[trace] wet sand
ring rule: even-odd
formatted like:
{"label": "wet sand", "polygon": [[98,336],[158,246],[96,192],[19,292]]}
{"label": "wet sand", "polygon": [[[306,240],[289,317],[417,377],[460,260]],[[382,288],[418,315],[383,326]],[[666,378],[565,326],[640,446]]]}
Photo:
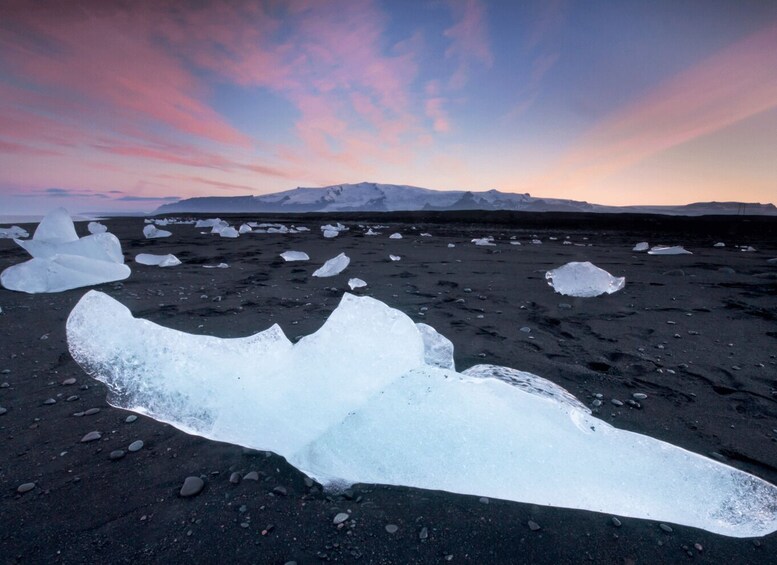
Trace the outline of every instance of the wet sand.
{"label": "wet sand", "polygon": [[[228,337],[245,336],[278,323],[292,340],[317,330],[337,304],[351,277],[363,278],[369,285],[354,292],[375,297],[436,329],[454,342],[457,369],[488,362],[535,373],[559,384],[590,406],[597,393],[603,396],[597,415],[614,426],[656,437],[777,483],[777,264],[766,261],[777,256],[777,218],[676,218],[614,214],[418,213],[222,217],[238,227],[242,221],[275,221],[312,228],[301,234],[246,234],[235,240],[206,234],[190,225],[171,225],[171,238],[145,240],[142,218],[107,219],[102,222],[120,239],[132,275],[126,281],[95,286],[128,306],[135,316],[189,332]],[[0,384],[0,406],[7,409],[0,422],[0,562],[123,563],[135,562],[345,563],[657,563],[695,561],[718,563],[771,563],[777,561],[777,534],[757,539],[734,539],[671,523],[671,533],[652,521],[621,517],[617,528],[609,515],[399,487],[357,485],[342,495],[323,493],[279,456],[197,438],[145,417],[126,423],[127,412],[107,405],[105,385],[89,378],[70,357],[65,338],[66,316],[87,289],[32,296],[0,289]],[[545,282],[544,272],[572,261],[590,261],[627,281],[624,291],[588,300],[557,295]],[[352,264],[338,276],[320,279],[309,276],[326,260],[344,251]],[[630,250],[643,239],[653,245],[684,245],[694,255],[650,256]],[[184,264],[169,269],[139,265],[132,259],[140,253],[174,253]],[[0,240],[0,270],[29,258],[10,240]],[[177,496],[183,481],[189,475],[205,477],[205,490],[190,499]],[[323,239],[318,226],[338,220],[352,229],[333,239]],[[112,462],[109,453],[140,438],[143,449]],[[285,250],[306,251],[311,261],[287,264],[278,255]],[[612,399],[627,401],[636,391],[647,395],[640,408],[612,404]],[[257,471],[259,480],[230,484],[230,474]],[[389,225],[377,237],[366,237],[358,225]],[[493,235],[496,247],[477,247],[469,240]],[[332,523],[336,513],[350,511],[353,518],[340,527]],[[79,443],[89,431],[101,431],[99,442]],[[17,486],[34,481],[33,490],[18,495]],[[740,252],[734,245],[752,245],[757,252]],[[227,262],[227,270],[202,267]],[[388,239],[392,232],[403,233],[403,240]],[[86,235],[86,223],[78,223],[79,235]],[[96,414],[73,416],[97,407]]]}

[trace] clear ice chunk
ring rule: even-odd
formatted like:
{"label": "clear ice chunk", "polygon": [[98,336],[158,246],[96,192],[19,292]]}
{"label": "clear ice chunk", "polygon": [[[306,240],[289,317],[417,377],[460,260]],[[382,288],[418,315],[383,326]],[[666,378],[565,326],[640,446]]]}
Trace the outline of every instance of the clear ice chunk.
{"label": "clear ice chunk", "polygon": [[648,251],[650,247],[648,242],[639,242],[633,247],[632,251],[639,252],[643,252]]}
{"label": "clear ice chunk", "polygon": [[312,275],[315,277],[329,277],[334,276],[342,272],[350,263],[350,258],[344,253],[342,253],[337,256],[326,261],[323,266],[316,270]]}
{"label": "clear ice chunk", "polygon": [[145,237],[149,239],[170,237],[172,234],[172,232],[165,230],[160,230],[154,224],[149,224],[144,227],[143,232]]}
{"label": "clear ice chunk", "polygon": [[288,262],[299,261],[306,261],[310,259],[307,253],[299,251],[294,251],[290,250],[279,254],[283,259]]}
{"label": "clear ice chunk", "polygon": [[94,221],[90,221],[87,226],[88,231],[92,234],[96,234],[103,233],[107,232],[108,227],[101,223]]}
{"label": "clear ice chunk", "polygon": [[389,239],[402,239],[402,235],[401,234],[397,232],[398,233],[392,233],[389,237]]}
{"label": "clear ice chunk", "polygon": [[327,485],[358,482],[411,486],[676,523],[735,537],[763,536],[777,530],[777,487],[754,476],[657,439],[616,428],[595,417],[568,392],[541,377],[502,367],[477,366],[463,373],[430,365],[431,355],[422,332],[409,317],[372,298],[346,295],[319,331],[291,344],[277,325],[247,338],[230,339],[188,334],[132,317],[128,309],[103,293],[89,291],[74,308],[66,323],[70,354],[90,375],[106,383],[112,405],[142,413],[204,437],[279,453],[293,465]]}
{"label": "clear ice chunk", "polygon": [[359,278],[352,278],[348,280],[348,285],[351,290],[356,290],[354,289],[359,288],[366,287],[367,285],[366,281],[363,280]]}
{"label": "clear ice chunk", "polygon": [[142,253],[135,256],[135,261],[140,264],[152,266],[167,267],[180,265],[181,261],[174,255],[170,254],[163,255]]}
{"label": "clear ice chunk", "polygon": [[340,232],[337,230],[329,229],[325,229],[327,230],[323,230],[323,237],[328,238],[334,238],[338,236]]}
{"label": "clear ice chunk", "polygon": [[614,277],[606,271],[588,262],[570,262],[556,269],[546,272],[545,278],[557,293],[568,296],[581,297],[593,297],[605,294],[611,294],[622,289],[625,284],[625,277]]}
{"label": "clear ice chunk", "polygon": [[648,254],[653,255],[673,255],[692,254],[692,252],[688,251],[682,246],[653,246],[648,252]]}
{"label": "clear ice chunk", "polygon": [[0,228],[0,239],[12,239],[25,238],[29,237],[29,233],[24,229],[19,226],[14,225],[9,228]]}
{"label": "clear ice chunk", "polygon": [[416,323],[416,326],[420,333],[424,344],[424,358],[427,365],[433,366],[445,369],[455,370],[455,364],[453,356],[454,350],[453,343],[444,336],[437,332],[432,326],[422,323]]}
{"label": "clear ice chunk", "polygon": [[493,237],[486,237],[482,238],[475,238],[470,241],[477,246],[495,246],[494,239]]}

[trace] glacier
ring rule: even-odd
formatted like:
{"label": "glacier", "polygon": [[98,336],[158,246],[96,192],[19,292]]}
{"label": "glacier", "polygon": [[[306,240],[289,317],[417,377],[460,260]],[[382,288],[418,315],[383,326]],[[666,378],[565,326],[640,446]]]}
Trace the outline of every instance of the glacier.
{"label": "glacier", "polygon": [[569,392],[544,378],[506,367],[481,364],[459,373],[454,369],[452,345],[432,328],[416,325],[407,315],[373,298],[346,294],[320,329],[292,344],[277,324],[248,337],[227,339],[186,333],[134,318],[128,308],[103,293],[89,290],[71,311],[66,324],[68,347],[73,358],[90,375],[106,384],[110,404],[155,418],[191,434],[278,453],[302,471],[326,485],[342,485],[357,482],[402,485],[671,522],[736,537],[762,536],[777,530],[777,488],[755,476],[659,440],[616,428],[597,418]]}
{"label": "glacier", "polygon": [[545,278],[557,293],[568,296],[579,297],[593,297],[616,292],[622,289],[625,284],[625,277],[614,277],[606,271],[588,262],[570,262],[558,268],[546,272]]}
{"label": "glacier", "polygon": [[33,293],[59,292],[75,288],[126,279],[131,273],[130,268],[125,264],[120,242],[116,236],[109,232],[97,233],[81,238],[77,235],[72,219],[64,208],[58,208],[49,212],[41,221],[30,240],[13,239],[16,243],[31,255],[32,259],[6,268],[0,275],[0,284],[10,290]]}

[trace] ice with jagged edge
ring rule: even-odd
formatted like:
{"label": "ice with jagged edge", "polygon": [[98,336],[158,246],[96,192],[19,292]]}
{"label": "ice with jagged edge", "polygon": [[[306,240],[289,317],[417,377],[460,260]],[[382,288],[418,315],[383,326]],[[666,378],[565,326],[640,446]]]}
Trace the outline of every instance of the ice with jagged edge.
{"label": "ice with jagged edge", "polygon": [[362,288],[367,286],[367,282],[362,279],[358,278],[350,278],[348,281],[348,285],[351,290],[354,290],[358,288]]}
{"label": "ice with jagged edge", "polygon": [[64,208],[57,208],[46,215],[37,227],[31,240],[13,240],[33,257],[29,260],[6,268],[0,275],[0,284],[10,290],[32,293],[49,293],[125,279],[131,274],[130,268],[125,264],[120,242],[116,236],[108,232],[92,234],[79,239],[70,215]]}
{"label": "ice with jagged edge", "polygon": [[108,227],[99,222],[94,221],[90,221],[87,226],[88,231],[92,234],[104,233],[108,231]]}
{"label": "ice with jagged edge", "polygon": [[308,254],[304,252],[298,251],[289,250],[282,253],[280,255],[286,262],[303,261],[309,260]]}
{"label": "ice with jagged edge", "polygon": [[592,415],[579,401],[562,388],[538,376],[504,367],[480,364],[461,373],[453,369],[452,351],[433,328],[419,328],[408,316],[375,299],[347,294],[320,330],[292,344],[277,325],[248,337],[227,339],[181,332],[133,317],[127,308],[105,294],[90,290],[75,307],[67,319],[67,339],[71,355],[89,374],[107,384],[110,404],[161,420],[189,433],[253,448],[272,450],[324,484],[377,483],[410,486],[678,523],[734,537],[762,536],[777,530],[777,487],[754,476],[654,438],[618,429]]}
{"label": "ice with jagged edge", "polygon": [[344,253],[340,253],[339,255],[326,261],[323,266],[316,270],[312,275],[315,277],[329,277],[334,276],[342,272],[350,263],[350,258]]}
{"label": "ice with jagged edge", "polygon": [[135,256],[135,261],[140,264],[151,266],[168,267],[180,265],[181,261],[173,254],[169,254],[163,255],[142,253]]}
{"label": "ice with jagged edge", "polygon": [[647,253],[650,255],[676,255],[693,254],[689,251],[682,246],[653,246]]}
{"label": "ice with jagged edge", "polygon": [[568,296],[579,297],[593,297],[605,294],[611,294],[622,289],[625,284],[625,277],[614,277],[606,271],[588,262],[570,262],[556,269],[546,272],[545,278],[557,293]]}
{"label": "ice with jagged edge", "polygon": [[153,239],[169,237],[172,235],[172,232],[165,230],[160,230],[154,224],[149,224],[144,227],[143,232],[144,236],[148,239]]}
{"label": "ice with jagged edge", "polygon": [[0,228],[0,239],[14,239],[25,238],[29,237],[29,233],[24,229],[16,225],[14,225],[8,228]]}
{"label": "ice with jagged edge", "polygon": [[648,242],[643,241],[638,243],[633,247],[632,251],[639,252],[645,252],[649,250],[650,246]]}

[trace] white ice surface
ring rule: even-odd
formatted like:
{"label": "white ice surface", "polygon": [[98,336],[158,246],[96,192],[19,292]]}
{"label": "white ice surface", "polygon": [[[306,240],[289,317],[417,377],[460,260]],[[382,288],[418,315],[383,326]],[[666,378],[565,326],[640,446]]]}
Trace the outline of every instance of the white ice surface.
{"label": "white ice surface", "polygon": [[226,226],[228,227],[224,227],[218,231],[219,236],[223,238],[236,238],[240,236],[238,230],[230,226]]}
{"label": "white ice surface", "polygon": [[323,236],[326,238],[334,238],[338,236],[340,232],[337,230],[329,229],[327,229],[322,231]]}
{"label": "white ice surface", "polygon": [[594,297],[603,294],[611,294],[622,289],[625,284],[625,277],[614,277],[606,271],[588,262],[570,262],[556,269],[546,272],[545,278],[555,291],[563,295],[578,297]]}
{"label": "white ice surface", "polygon": [[288,262],[297,261],[306,261],[310,259],[307,253],[298,251],[289,250],[282,253],[280,255],[284,260]]}
{"label": "white ice surface", "polygon": [[650,247],[648,242],[639,242],[634,246],[632,250],[636,252],[643,252],[648,251]]}
{"label": "white ice surface", "polygon": [[170,237],[172,234],[172,232],[165,230],[160,230],[154,224],[149,224],[144,227],[143,232],[145,237],[149,239]]}
{"label": "white ice surface", "polygon": [[401,234],[397,232],[398,233],[393,233],[388,237],[391,239],[402,239],[402,235]]}
{"label": "white ice surface", "polygon": [[350,258],[344,253],[342,253],[337,256],[326,261],[323,266],[316,270],[312,275],[315,277],[327,277],[334,276],[342,272],[350,263]]}
{"label": "white ice surface", "polygon": [[392,262],[400,261],[401,260],[401,256],[390,254],[389,257]]}
{"label": "white ice surface", "polygon": [[90,221],[87,226],[88,231],[92,234],[104,233],[107,232],[107,226],[101,223],[94,221]]}
{"label": "white ice surface", "polygon": [[485,238],[480,238],[472,239],[471,242],[478,246],[495,246],[494,239],[493,237],[483,237]]}
{"label": "white ice surface", "polygon": [[692,254],[691,252],[686,250],[681,246],[653,246],[648,252],[648,254],[653,255],[671,255]]}
{"label": "white ice surface", "polygon": [[24,229],[19,226],[14,225],[8,228],[0,228],[0,239],[12,239],[25,238],[29,237],[29,233]]}
{"label": "white ice surface", "polygon": [[359,278],[352,278],[348,280],[348,285],[351,290],[358,288],[366,287],[367,285],[366,281],[363,280]]}
{"label": "white ice surface", "polygon": [[564,389],[538,376],[503,367],[480,365],[461,373],[430,365],[428,360],[448,357],[429,354],[422,331],[405,315],[376,300],[347,294],[320,330],[292,345],[277,325],[247,338],[227,339],[185,333],[133,318],[128,309],[103,293],[89,291],[74,308],[67,321],[67,340],[72,357],[91,375],[107,384],[111,404],[165,421],[185,431],[217,440],[277,452],[298,468],[325,483],[377,483],[402,485],[540,504],[592,510],[613,515],[646,518],[687,525],[734,537],[762,536],[777,530],[777,488],[754,476],[648,436],[620,430],[595,417]]}
{"label": "white ice surface", "polygon": [[175,255],[171,254],[162,255],[142,253],[135,256],[135,261],[140,264],[152,266],[167,267],[180,265],[181,262]]}
{"label": "white ice surface", "polygon": [[108,232],[89,235],[79,239],[70,216],[60,207],[47,214],[38,226],[31,240],[14,239],[16,243],[32,256],[30,260],[7,268],[0,275],[0,282],[6,289],[30,293],[56,292],[124,279],[130,275],[130,269],[125,265],[120,243],[116,236]]}

